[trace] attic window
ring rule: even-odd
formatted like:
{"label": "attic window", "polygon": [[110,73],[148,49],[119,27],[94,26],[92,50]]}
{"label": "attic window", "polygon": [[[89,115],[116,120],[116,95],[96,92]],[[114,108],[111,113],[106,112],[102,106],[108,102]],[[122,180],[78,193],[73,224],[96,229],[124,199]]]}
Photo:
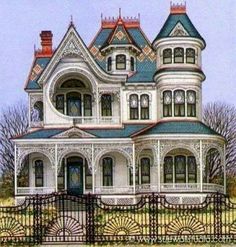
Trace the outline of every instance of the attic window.
{"label": "attic window", "polygon": [[134,57],[131,57],[130,61],[130,65],[131,71],[134,71],[135,69],[134,65],[135,67],[134,62]]}
{"label": "attic window", "polygon": [[116,69],[119,70],[125,70],[126,68],[126,56],[124,55],[117,55],[116,58]]}
{"label": "attic window", "polygon": [[111,71],[112,69],[112,59],[110,56],[107,60],[107,71]]}

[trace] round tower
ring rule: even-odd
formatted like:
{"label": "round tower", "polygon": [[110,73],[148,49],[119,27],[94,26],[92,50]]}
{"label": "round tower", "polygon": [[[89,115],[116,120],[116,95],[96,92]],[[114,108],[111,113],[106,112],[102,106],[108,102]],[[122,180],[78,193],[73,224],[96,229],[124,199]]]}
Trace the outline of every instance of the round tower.
{"label": "round tower", "polygon": [[170,14],[161,30],[153,42],[153,46],[156,51],[157,61],[157,70],[153,79],[157,82],[157,87],[159,98],[158,105],[163,107],[158,107],[158,119],[172,119],[201,120],[202,110],[202,83],[205,79],[205,76],[201,68],[201,53],[206,45],[204,40],[194,26],[186,13],[186,5],[180,4],[172,4],[170,10]]}

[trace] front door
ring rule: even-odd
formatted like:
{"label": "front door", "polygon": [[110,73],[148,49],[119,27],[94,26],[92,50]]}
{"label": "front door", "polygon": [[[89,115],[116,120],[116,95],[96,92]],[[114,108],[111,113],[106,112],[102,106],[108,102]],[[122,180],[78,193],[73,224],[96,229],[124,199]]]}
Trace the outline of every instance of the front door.
{"label": "front door", "polygon": [[71,157],[67,159],[67,190],[69,194],[77,195],[82,194],[83,194],[83,159],[79,157]]}

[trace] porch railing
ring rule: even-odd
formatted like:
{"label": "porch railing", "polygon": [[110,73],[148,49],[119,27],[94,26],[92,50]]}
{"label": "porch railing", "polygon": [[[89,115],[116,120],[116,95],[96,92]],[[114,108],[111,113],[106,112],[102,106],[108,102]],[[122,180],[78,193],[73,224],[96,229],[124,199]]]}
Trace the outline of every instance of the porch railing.
{"label": "porch railing", "polygon": [[116,116],[106,117],[87,116],[83,116],[79,117],[73,117],[72,120],[73,124],[119,124],[120,122],[120,117]]}
{"label": "porch railing", "polygon": [[55,188],[56,187],[18,187],[17,190],[17,195],[25,195],[42,194],[47,194],[52,193],[56,191]]}

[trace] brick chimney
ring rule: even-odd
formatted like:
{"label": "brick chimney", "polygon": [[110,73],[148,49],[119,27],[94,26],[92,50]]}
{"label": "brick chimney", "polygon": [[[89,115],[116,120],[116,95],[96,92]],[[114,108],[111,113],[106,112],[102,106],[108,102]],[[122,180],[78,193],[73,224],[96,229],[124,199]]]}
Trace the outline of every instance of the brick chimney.
{"label": "brick chimney", "polygon": [[36,57],[51,57],[53,53],[52,44],[52,39],[53,35],[51,31],[41,31],[40,35],[41,39],[41,43],[42,49],[37,50],[35,53]]}

